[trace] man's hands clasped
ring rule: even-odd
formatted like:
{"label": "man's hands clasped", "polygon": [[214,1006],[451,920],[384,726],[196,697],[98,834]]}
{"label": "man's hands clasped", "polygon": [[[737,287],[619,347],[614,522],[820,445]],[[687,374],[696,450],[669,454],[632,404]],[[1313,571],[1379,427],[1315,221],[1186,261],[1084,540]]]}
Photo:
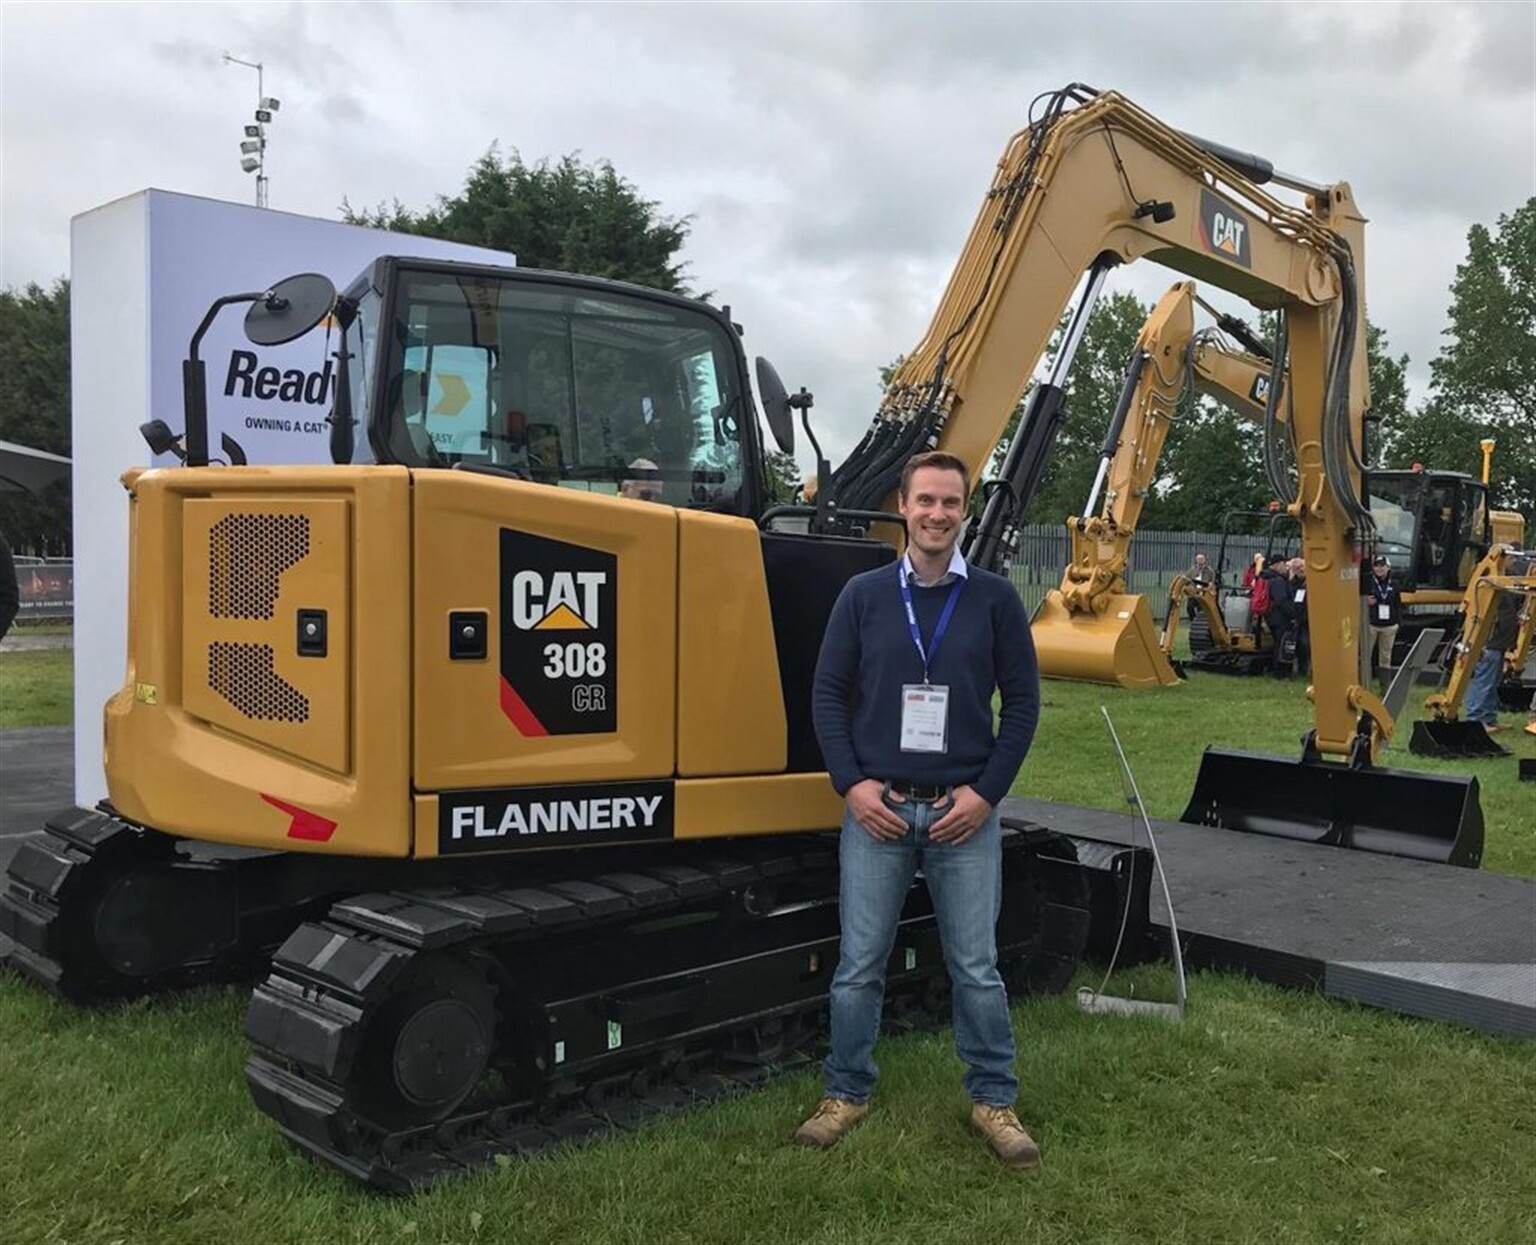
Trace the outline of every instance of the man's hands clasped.
{"label": "man's hands clasped", "polygon": [[931,842],[958,845],[968,841],[988,820],[994,807],[967,784],[953,788],[951,807],[929,829],[928,835]]}
{"label": "man's hands clasped", "polygon": [[[886,784],[876,779],[864,779],[849,789],[846,798],[847,806],[863,829],[877,841],[894,841],[905,836],[912,827],[887,805],[885,798]],[[932,843],[959,845],[967,841],[986,823],[992,812],[992,806],[969,785],[953,788],[948,808],[929,829],[928,836]]]}

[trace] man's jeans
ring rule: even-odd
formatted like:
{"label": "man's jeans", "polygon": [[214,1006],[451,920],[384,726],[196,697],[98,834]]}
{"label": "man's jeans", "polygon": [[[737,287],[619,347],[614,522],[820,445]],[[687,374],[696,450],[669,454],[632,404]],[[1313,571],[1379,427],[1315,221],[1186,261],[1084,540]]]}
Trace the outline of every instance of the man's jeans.
{"label": "man's jeans", "polygon": [[963,845],[928,842],[928,829],[949,807],[913,802],[887,804],[911,827],[903,839],[875,841],[847,811],[841,832],[840,867],[841,954],[831,989],[831,1049],[824,1065],[827,1096],[861,1104],[871,1097],[878,1075],[873,1056],[881,1018],[887,964],[893,948],[899,917],[916,869],[921,867],[931,896],[952,985],[956,1048],[967,1069],[965,1088],[974,1101],[993,1106],[1012,1106],[1019,1088],[1013,1069],[1015,1048],[1005,988],[996,966],[996,926],[1002,898],[1000,819],[998,811]]}
{"label": "man's jeans", "polygon": [[1501,678],[1504,654],[1486,647],[1472,674],[1467,695],[1466,716],[1468,720],[1486,725],[1497,724],[1498,712],[1498,698],[1497,691]]}

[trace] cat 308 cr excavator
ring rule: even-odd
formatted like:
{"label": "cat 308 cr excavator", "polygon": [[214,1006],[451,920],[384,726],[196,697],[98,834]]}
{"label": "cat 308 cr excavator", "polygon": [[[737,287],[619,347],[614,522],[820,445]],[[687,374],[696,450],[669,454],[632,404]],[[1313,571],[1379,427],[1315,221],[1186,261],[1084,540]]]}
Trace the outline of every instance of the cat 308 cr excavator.
{"label": "cat 308 cr excavator", "polygon": [[[824,619],[849,576],[894,562],[892,498],[902,462],[918,449],[947,448],[980,473],[1080,280],[1087,284],[1049,382],[1037,388],[966,555],[985,568],[1005,559],[1060,419],[1063,382],[1093,300],[1112,266],[1148,257],[1284,314],[1300,473],[1290,492],[1310,568],[1317,724],[1301,761],[1208,753],[1188,817],[1219,824],[1475,863],[1482,836],[1475,782],[1376,769],[1391,718],[1358,680],[1358,565],[1371,526],[1353,454],[1365,399],[1362,222],[1348,187],[1281,178],[1263,161],[1174,131],[1121,96],[1074,85],[1048,95],[1007,148],[928,335],[902,367],[867,435],[806,508],[770,507],[747,367],[728,311],[589,277],[384,258],[335,300],[303,279],[248,295],[247,332],[259,345],[292,339],[327,317],[339,330],[331,467],[210,467],[195,337],[187,366],[186,467],[132,472],[128,680],[105,711],[109,807],[60,817],[10,865],[0,911],[19,968],[75,999],[116,998],[246,969],[263,946],[283,938],[247,1011],[252,1097],[295,1144],[362,1181],[407,1189],[762,1074],[815,1037],[836,952],[835,855],[823,837],[842,816],[812,736],[808,693]],[[1064,985],[1087,937],[1086,883],[1067,840],[1043,830],[1009,836],[1000,942],[1003,970],[1016,991]],[[944,972],[930,910],[916,887],[893,953],[890,1013],[942,1000]],[[810,406],[758,367],[769,425],[787,448],[793,410]],[[660,487],[662,505],[619,495],[638,472]],[[1304,191],[1304,207],[1284,204],[1258,185],[1272,176]]]}

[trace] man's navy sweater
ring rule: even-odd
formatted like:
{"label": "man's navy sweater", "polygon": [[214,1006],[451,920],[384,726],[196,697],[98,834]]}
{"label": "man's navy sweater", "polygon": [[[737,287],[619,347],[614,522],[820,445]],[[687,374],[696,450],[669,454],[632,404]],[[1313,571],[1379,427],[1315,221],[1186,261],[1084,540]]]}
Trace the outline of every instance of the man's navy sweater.
{"label": "man's navy sweater", "polygon": [[[948,686],[948,749],[945,753],[904,752],[899,748],[902,686],[924,682],[923,664],[914,645],[903,604],[897,566],[888,566],[853,577],[845,586],[831,613],[815,674],[812,701],[815,730],[835,788],[841,794],[863,779],[897,780],[924,785],[970,785],[994,807],[1008,793],[1030,746],[1038,721],[1040,698],[1038,668],[1026,612],[1014,587],[1000,576],[972,567],[929,674],[933,684]],[[912,595],[925,648],[932,652],[932,636],[953,586],[925,587],[912,583]],[[994,735],[992,705],[994,688],[1003,692],[999,731]]]}

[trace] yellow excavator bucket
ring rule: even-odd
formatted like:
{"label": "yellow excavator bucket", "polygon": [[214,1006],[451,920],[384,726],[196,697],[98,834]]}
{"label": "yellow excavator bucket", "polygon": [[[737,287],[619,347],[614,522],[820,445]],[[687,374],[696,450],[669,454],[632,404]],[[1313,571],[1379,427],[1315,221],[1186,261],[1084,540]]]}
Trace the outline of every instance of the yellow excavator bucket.
{"label": "yellow excavator bucket", "polygon": [[1145,597],[1138,594],[1118,594],[1107,596],[1108,608],[1102,613],[1074,613],[1066,607],[1060,590],[1050,592],[1033,619],[1031,629],[1042,676],[1118,685],[1128,688],[1151,688],[1171,686],[1181,681],[1160,648],[1160,638]]}

